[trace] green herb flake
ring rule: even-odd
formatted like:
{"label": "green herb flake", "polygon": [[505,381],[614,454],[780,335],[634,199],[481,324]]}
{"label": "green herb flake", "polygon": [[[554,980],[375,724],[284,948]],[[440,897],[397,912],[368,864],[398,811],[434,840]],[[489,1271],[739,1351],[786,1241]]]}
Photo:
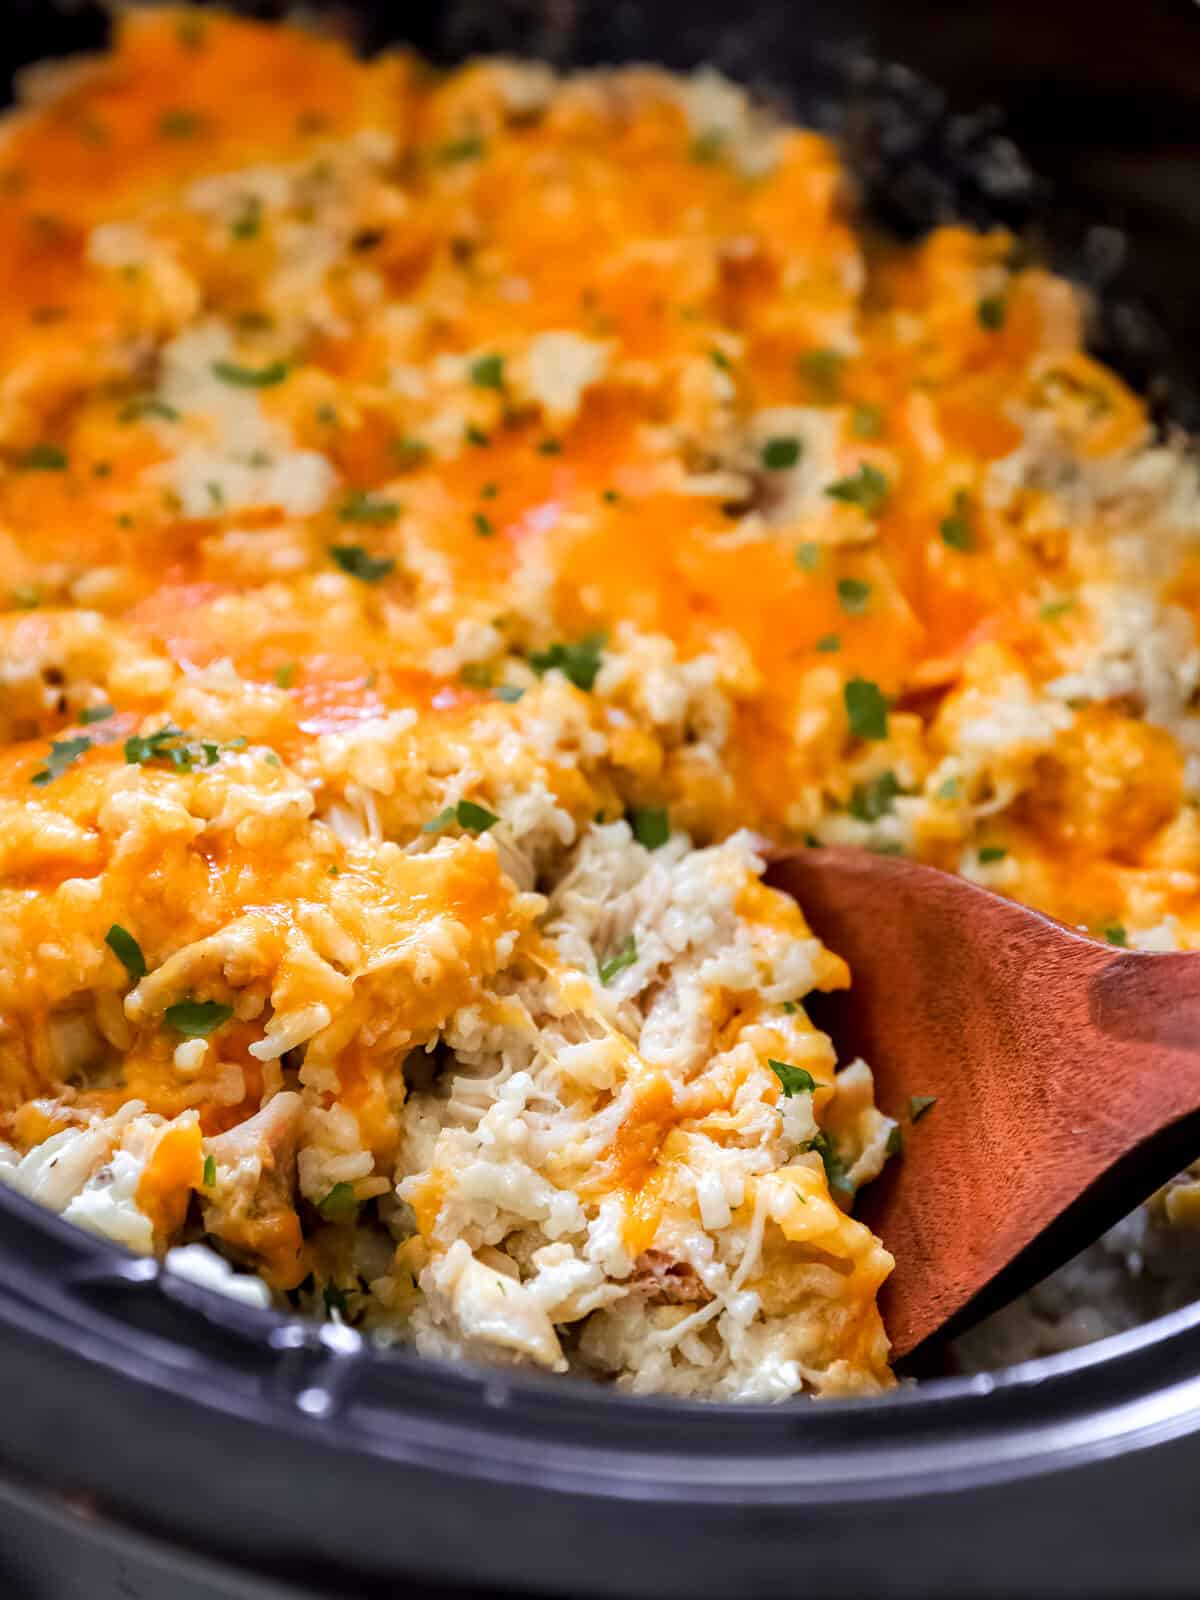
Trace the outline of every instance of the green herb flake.
{"label": "green herb flake", "polygon": [[82,725],[87,726],[108,720],[115,714],[115,708],[110,704],[104,703],[100,705],[86,708],[80,711],[77,720]]}
{"label": "green herb flake", "polygon": [[840,390],[841,376],[847,357],[837,350],[825,348],[810,350],[801,356],[798,363],[801,374],[817,398],[824,401],[836,401]]}
{"label": "green herb flake", "polygon": [[353,1184],[343,1181],[334,1184],[330,1190],[317,1204],[317,1208],[324,1220],[334,1222],[348,1220],[357,1214],[357,1202]]}
{"label": "green herb flake", "polygon": [[174,422],[180,420],[180,413],[176,408],[156,396],[150,396],[132,400],[125,405],[118,414],[118,421],[122,424],[126,424],[149,417]]}
{"label": "green herb flake", "polygon": [[394,522],[401,512],[401,507],[397,502],[380,498],[365,490],[356,490],[349,494],[338,510],[339,519],[345,522],[373,526],[386,526]]}
{"label": "green herb flake", "polygon": [[910,1095],[909,1100],[909,1114],[911,1122],[915,1124],[937,1103],[938,1096],[922,1095]]}
{"label": "green herb flake", "polygon": [[495,526],[489,517],[481,511],[476,511],[473,515],[473,523],[477,536],[484,538],[492,538],[495,534]]}
{"label": "green herb flake", "polygon": [[241,241],[257,238],[261,232],[262,208],[261,200],[256,196],[250,196],[243,209],[230,226],[232,238]]}
{"label": "green herb flake", "polygon": [[429,833],[438,832],[455,823],[466,831],[477,834],[486,832],[499,821],[499,817],[482,806],[469,800],[461,800],[454,804],[449,805],[423,826],[423,832]]}
{"label": "green herb flake", "polygon": [[232,1006],[214,1001],[197,1001],[190,998],[174,1003],[165,1010],[164,1019],[168,1026],[187,1038],[207,1038],[234,1015]]}
{"label": "green herb flake", "polygon": [[400,470],[411,470],[423,463],[429,455],[429,447],[425,442],[414,436],[404,436],[393,441],[392,449]]}
{"label": "green herb flake", "polygon": [[1122,924],[1116,923],[1102,928],[1102,936],[1109,944],[1120,947],[1127,947],[1127,931]]}
{"label": "green herb flake", "polygon": [[12,605],[19,609],[26,610],[37,609],[41,602],[41,596],[37,588],[32,585],[19,585],[10,590],[10,598]]}
{"label": "green herb flake", "polygon": [[782,1002],[782,1008],[785,1014],[790,1015],[796,1014],[799,1009],[797,1002],[789,1000]]}
{"label": "green herb flake", "polygon": [[947,547],[966,553],[974,548],[973,532],[970,511],[970,500],[966,491],[961,489],[955,493],[952,512],[940,521],[940,532],[942,540]]}
{"label": "green herb flake", "polygon": [[561,441],[552,437],[547,437],[540,441],[536,448],[539,454],[547,456],[561,455],[563,447]]}
{"label": "green herb flake", "polygon": [[938,788],[935,793],[937,800],[950,801],[957,799],[960,793],[960,780],[952,777],[944,781]]}
{"label": "green herb flake", "polygon": [[329,555],[343,572],[366,583],[375,583],[388,576],[395,569],[395,560],[389,557],[377,558],[371,556],[361,545],[330,545]]}
{"label": "green herb flake", "polygon": [[793,436],[775,436],[766,440],[761,451],[761,461],[764,468],[771,471],[787,470],[795,466],[799,460],[802,450],[801,440]]}
{"label": "green herb flake", "polygon": [[714,347],[709,350],[709,357],[713,365],[719,370],[730,375],[733,371],[733,364],[728,355],[721,348]]}
{"label": "green herb flake", "polygon": [[867,610],[871,593],[871,586],[868,582],[850,577],[839,579],[837,586],[837,592],[839,603],[844,611],[849,615],[856,616],[864,614]]}
{"label": "green herb flake", "polygon": [[1000,296],[987,296],[979,300],[976,310],[977,318],[980,326],[990,332],[997,332],[1004,327],[1007,316],[1007,307],[1004,298]]}
{"label": "green herb flake", "polygon": [[1055,621],[1068,613],[1074,608],[1076,601],[1074,597],[1064,597],[1046,602],[1039,607],[1039,618],[1044,621]]}
{"label": "green herb flake", "polygon": [[479,689],[490,689],[493,684],[494,673],[489,663],[475,662],[468,662],[461,667],[459,675],[461,682],[465,685]]}
{"label": "green herb flake", "polygon": [[490,444],[490,436],[482,429],[473,423],[467,425],[464,431],[465,441],[476,448],[488,448]]}
{"label": "green herb flake", "polygon": [[202,1187],[209,1189],[215,1187],[217,1175],[217,1164],[214,1156],[210,1153],[205,1155],[202,1177]]}
{"label": "green herb flake", "polygon": [[168,752],[165,747],[184,736],[182,730],[169,724],[148,735],[132,735],[124,741],[124,756],[127,764],[143,765]]}
{"label": "green herb flake", "polygon": [[817,1087],[816,1081],[806,1069],[772,1059],[768,1059],[768,1065],[780,1082],[785,1097],[789,1098],[802,1093],[812,1093]]}
{"label": "green herb flake", "polygon": [[56,471],[67,470],[68,462],[67,454],[59,447],[48,443],[38,443],[31,447],[20,459],[18,465],[25,470]]}
{"label": "green herb flake", "polygon": [[495,687],[493,691],[494,698],[505,703],[513,704],[521,699],[525,691],[523,687],[509,684],[503,684]]}
{"label": "green herb flake", "polygon": [[164,138],[183,139],[193,137],[200,129],[200,118],[195,112],[182,109],[170,109],[162,113],[158,123],[158,131]]}
{"label": "green herb flake", "polygon": [[902,1130],[898,1124],[893,1124],[889,1132],[885,1147],[885,1154],[890,1157],[902,1154],[904,1146]]}
{"label": "green herb flake", "polygon": [[1008,852],[1006,847],[991,845],[982,847],[978,850],[977,857],[980,864],[986,865],[998,862],[1006,858]]}
{"label": "green herb flake", "polygon": [[855,406],[851,419],[851,429],[855,436],[862,439],[875,439],[883,432],[884,418],[880,407],[870,404],[860,404]]}
{"label": "green herb flake", "polygon": [[636,808],[630,812],[630,822],[635,839],[648,850],[655,850],[667,842],[670,835],[669,815],[665,808]]}
{"label": "green herb flake", "polygon": [[856,784],[853,789],[849,805],[849,813],[857,819],[866,823],[872,823],[892,812],[895,799],[904,792],[902,787],[894,772],[888,769],[869,780]]}
{"label": "green herb flake", "polygon": [[540,676],[553,669],[558,669],[578,688],[586,692],[592,689],[601,666],[606,635],[601,632],[593,632],[574,642],[569,643],[557,642],[544,651],[532,653],[529,658],[530,667]]}
{"label": "green herb flake", "polygon": [[124,966],[132,982],[136,984],[145,976],[148,969],[143,952],[137,940],[123,927],[115,923],[109,929],[105,937],[105,943]]}
{"label": "green herb flake", "polygon": [[825,1170],[827,1181],[831,1190],[837,1190],[848,1196],[854,1196],[855,1187],[849,1176],[845,1162],[824,1132],[819,1132],[806,1148],[819,1154]]}
{"label": "green herb flake", "polygon": [[852,735],[863,740],[885,740],[888,735],[888,700],[875,682],[861,678],[853,678],[844,685],[843,699]]}
{"label": "green herb flake", "polygon": [[482,158],[485,152],[484,141],[477,135],[467,135],[440,145],[434,152],[434,160],[441,165],[453,165]]}
{"label": "green herb flake", "polygon": [[797,569],[806,573],[816,572],[820,564],[822,555],[822,548],[819,544],[811,542],[804,542],[797,545],[794,554],[794,563]]}
{"label": "green herb flake", "polygon": [[690,158],[698,164],[714,164],[721,159],[726,143],[726,135],[723,129],[713,128],[702,133],[693,140],[690,147]]}
{"label": "green herb flake", "polygon": [[879,516],[885,508],[889,495],[889,485],[886,476],[871,463],[861,462],[855,473],[837,480],[826,486],[825,492],[827,496],[843,503],[857,505],[868,516]]}
{"label": "green herb flake", "polygon": [[71,738],[52,742],[45,767],[32,775],[31,782],[39,786],[45,786],[59,777],[91,747],[92,740],[87,735],[79,735]]}
{"label": "green herb flake", "polygon": [[280,359],[259,368],[248,367],[225,360],[214,361],[211,365],[212,374],[221,381],[236,387],[263,389],[283,384],[291,368],[288,362]]}
{"label": "green herb flake", "polygon": [[472,383],[481,388],[500,391],[504,388],[504,357],[497,353],[491,353],[478,358],[472,363],[469,370]]}
{"label": "green herb flake", "polygon": [[631,932],[614,953],[606,960],[598,964],[598,975],[602,985],[608,986],[616,975],[623,970],[634,965],[638,958],[635,936]]}
{"label": "green herb flake", "polygon": [[816,642],[814,648],[818,653],[838,653],[841,648],[841,640],[839,635],[835,633],[822,636]]}
{"label": "green herb flake", "polygon": [[297,663],[289,662],[278,667],[273,674],[273,681],[278,688],[285,690],[290,689],[294,684],[297,672]]}

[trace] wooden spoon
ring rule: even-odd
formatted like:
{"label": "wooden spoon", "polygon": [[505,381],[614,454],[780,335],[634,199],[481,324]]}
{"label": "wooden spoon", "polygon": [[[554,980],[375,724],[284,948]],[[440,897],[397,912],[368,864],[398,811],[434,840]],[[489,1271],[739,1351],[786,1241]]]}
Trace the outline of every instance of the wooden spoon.
{"label": "wooden spoon", "polygon": [[[846,849],[813,848],[778,856],[767,879],[796,898],[815,932],[852,967],[849,992],[815,999],[809,1013],[834,1039],[842,1064],[861,1054],[875,1071],[878,1104],[901,1123],[904,1150],[862,1194],[856,1211],[897,1258],[879,1303],[897,1358],[908,1355],[934,1334],[956,1332],[1003,1304],[1084,1247],[1200,1153],[1200,954],[1146,954],[1101,943],[955,876],[907,860]],[[932,1103],[914,1121],[912,1097],[931,1097]]]}

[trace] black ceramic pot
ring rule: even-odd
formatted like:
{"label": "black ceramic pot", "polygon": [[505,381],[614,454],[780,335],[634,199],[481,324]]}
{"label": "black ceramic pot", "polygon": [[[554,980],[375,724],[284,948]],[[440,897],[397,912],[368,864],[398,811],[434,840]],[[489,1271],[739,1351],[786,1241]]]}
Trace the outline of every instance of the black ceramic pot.
{"label": "black ceramic pot", "polygon": [[[370,1354],[355,1334],[249,1310],[171,1279],[0,1189],[0,1596],[208,1600],[227,1595],[417,1596],[463,1590],[568,1596],[684,1597],[784,1595],[921,1597],[1193,1595],[1200,1584],[1200,1305],[1077,1353],[980,1379],[938,1379],[878,1401],[719,1408],[623,1398],[569,1382],[443,1367],[400,1354]],[[1200,14],[1189,0],[1146,0],[1136,9],[1070,0],[975,0],[968,8],[865,0],[476,0],[455,4],[378,2],[335,13],[370,46],[405,38],[444,60],[487,48],[520,49],[566,62],[649,57],[680,68],[706,60],[791,99],[801,117],[839,127],[876,219],[908,233],[951,216],[1017,225],[1056,263],[1098,290],[1097,347],[1154,397],[1162,418],[1200,422],[1192,381],[1200,361]],[[0,0],[3,67],[100,44],[105,19],[89,7],[58,11],[39,0]]]}

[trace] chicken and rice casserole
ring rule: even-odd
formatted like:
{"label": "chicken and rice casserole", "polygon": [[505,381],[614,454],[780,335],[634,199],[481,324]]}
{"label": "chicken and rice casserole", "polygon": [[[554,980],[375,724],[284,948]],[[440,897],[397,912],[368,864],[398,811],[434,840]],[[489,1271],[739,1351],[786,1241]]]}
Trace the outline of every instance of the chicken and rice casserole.
{"label": "chicken and rice casserole", "polygon": [[[911,1131],[877,1109],[868,1064],[838,1063],[803,1002],[853,976],[762,876],[767,845],[820,841],[907,852],[1121,943],[1160,950],[1200,943],[1199,496],[1186,450],[1155,438],[1140,399],[1084,352],[1079,293],[1017,257],[1012,238],[946,226],[904,249],[870,236],[831,143],[774,119],[719,76],[630,69],[557,78],[544,66],[497,59],[438,75],[404,52],[365,62],[311,32],[177,9],[124,15],[112,54],[30,74],[0,142],[0,1179],[84,1227],[257,1304],[291,1305],[439,1355],[526,1362],[680,1396],[756,1398],[877,1392],[893,1382],[875,1295],[893,1263],[850,1206]],[[1123,1264],[1200,1213],[1200,1188],[1182,1178],[1121,1247]]]}

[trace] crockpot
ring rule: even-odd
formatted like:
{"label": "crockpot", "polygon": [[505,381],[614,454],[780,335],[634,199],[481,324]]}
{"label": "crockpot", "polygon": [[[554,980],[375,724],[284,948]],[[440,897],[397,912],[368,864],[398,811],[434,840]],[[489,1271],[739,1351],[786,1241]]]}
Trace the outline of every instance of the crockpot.
{"label": "crockpot", "polygon": [[[445,1365],[368,1348],[354,1331],[251,1309],[169,1276],[0,1189],[0,1595],[205,1600],[237,1595],[414,1596],[474,1592],[561,1596],[695,1597],[805,1593],[895,1597],[1188,1595],[1200,1584],[1200,1304],[1091,1347],[982,1377],[936,1377],[882,1399],[727,1408],[622,1396],[571,1381]],[[1192,376],[1200,372],[1200,14],[1189,0],[1143,0],[1136,10],[1080,0],[976,0],[967,8],[846,0],[413,0],[399,8],[381,3],[330,8],[324,21],[371,47],[402,39],[442,61],[502,48],[569,64],[649,58],[682,69],[708,60],[841,135],[870,217],[905,234],[949,218],[1006,224],[1095,293],[1095,347],[1152,397],[1161,425],[1200,425]],[[107,19],[88,5],[56,10],[43,0],[0,0],[5,73],[33,60],[101,45]]]}

